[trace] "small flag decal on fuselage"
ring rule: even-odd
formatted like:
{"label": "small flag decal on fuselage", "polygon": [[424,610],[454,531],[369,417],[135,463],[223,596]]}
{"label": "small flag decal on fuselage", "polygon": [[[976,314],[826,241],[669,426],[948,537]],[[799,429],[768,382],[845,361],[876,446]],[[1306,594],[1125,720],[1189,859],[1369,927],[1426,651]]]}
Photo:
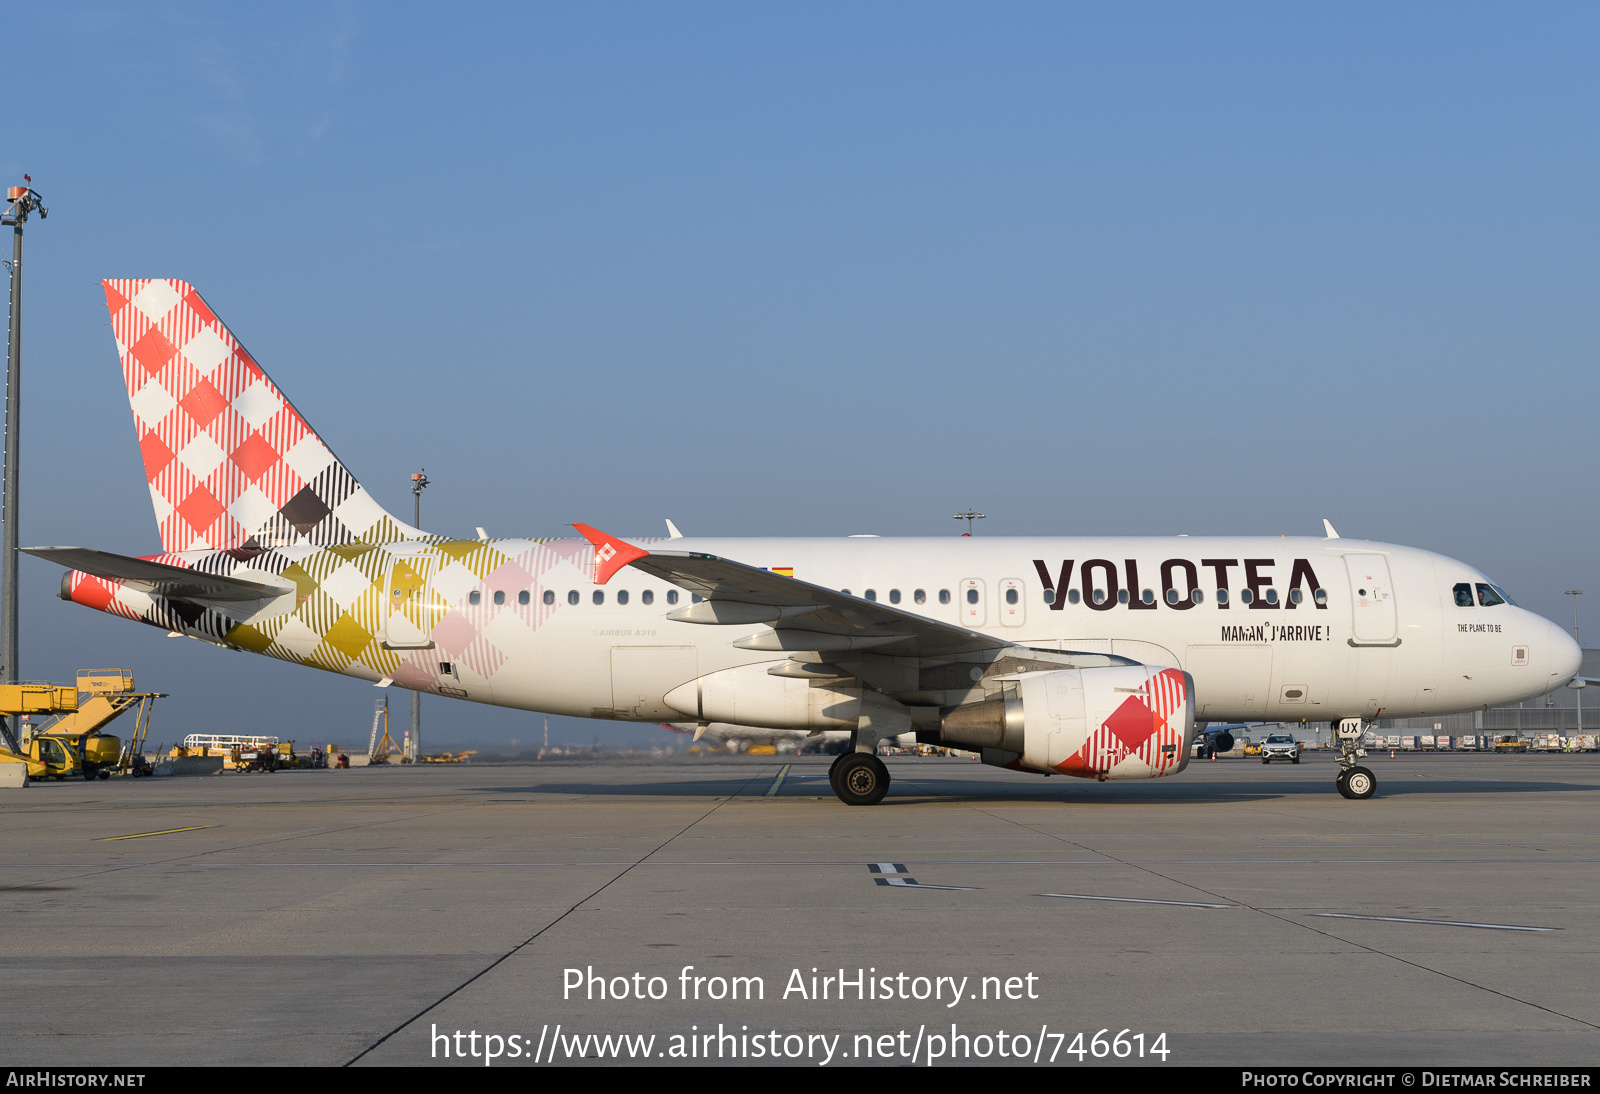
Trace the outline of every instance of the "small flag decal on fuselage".
{"label": "small flag decal on fuselage", "polygon": [[786,567],[771,567],[769,571],[781,576],[794,577],[794,567],[788,566]]}

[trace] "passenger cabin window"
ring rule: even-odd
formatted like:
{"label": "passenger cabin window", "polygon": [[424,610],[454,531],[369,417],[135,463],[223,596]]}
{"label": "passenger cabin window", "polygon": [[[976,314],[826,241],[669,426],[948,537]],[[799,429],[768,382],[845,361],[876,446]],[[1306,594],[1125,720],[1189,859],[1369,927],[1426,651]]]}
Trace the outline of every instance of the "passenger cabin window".
{"label": "passenger cabin window", "polygon": [[545,590],[542,596],[542,601],[546,606],[555,604],[555,595],[553,590]]}
{"label": "passenger cabin window", "polygon": [[868,588],[864,593],[864,599],[870,602],[877,602],[877,594],[875,589]]}
{"label": "passenger cabin window", "polygon": [[1303,600],[1303,593],[1298,587],[1290,590],[1289,599],[1292,604],[1299,605]]}
{"label": "passenger cabin window", "polygon": [[1013,605],[1019,602],[1019,594],[1017,588],[1007,588],[1005,595],[1006,603]]}
{"label": "passenger cabin window", "polygon": [[469,604],[475,606],[481,604],[481,592],[475,590],[471,592],[470,591],[468,599]]}
{"label": "passenger cabin window", "polygon": [[1055,591],[1050,588],[1045,588],[1042,593],[1043,601],[1047,604],[1053,604],[1055,599]]}
{"label": "passenger cabin window", "polygon": [[1461,607],[1472,607],[1474,603],[1471,584],[1463,582],[1454,585],[1453,592],[1455,604]]}
{"label": "passenger cabin window", "polygon": [[567,598],[569,605],[577,605],[580,601],[580,593],[574,589],[568,592]]}
{"label": "passenger cabin window", "polygon": [[1071,604],[1078,604],[1081,598],[1079,590],[1075,589],[1069,589],[1067,596],[1068,602]]}
{"label": "passenger cabin window", "polygon": [[1180,595],[1176,589],[1166,589],[1165,599],[1169,605],[1176,605],[1180,599]]}
{"label": "passenger cabin window", "polygon": [[1319,588],[1313,592],[1313,599],[1318,606],[1326,606],[1328,599],[1327,591]]}
{"label": "passenger cabin window", "polygon": [[1499,605],[1506,602],[1491,585],[1480,583],[1476,585],[1479,604],[1484,607]]}
{"label": "passenger cabin window", "polygon": [[617,603],[620,605],[626,605],[629,601],[629,592],[625,590],[619,590],[616,595]]}
{"label": "passenger cabin window", "polygon": [[1202,589],[1196,588],[1192,591],[1191,598],[1193,603],[1198,605],[1203,602],[1204,597]]}
{"label": "passenger cabin window", "polygon": [[493,603],[497,606],[503,606],[506,600],[504,590],[498,590],[493,593]]}
{"label": "passenger cabin window", "polygon": [[1141,601],[1149,606],[1155,604],[1155,597],[1153,591],[1149,589],[1144,589],[1141,594]]}
{"label": "passenger cabin window", "polygon": [[652,590],[644,590],[641,594],[641,601],[643,605],[653,605],[654,595]]}
{"label": "passenger cabin window", "polygon": [[977,604],[979,601],[979,592],[975,589],[968,589],[966,595],[966,599],[969,604]]}
{"label": "passenger cabin window", "polygon": [[1276,589],[1270,587],[1264,592],[1265,599],[1268,604],[1276,605],[1278,602],[1278,594]]}
{"label": "passenger cabin window", "polygon": [[1127,604],[1129,601],[1129,593],[1127,589],[1119,589],[1118,594],[1118,600],[1119,604]]}
{"label": "passenger cabin window", "polygon": [[601,590],[596,590],[592,595],[592,600],[595,605],[603,605],[605,598],[605,593]]}
{"label": "passenger cabin window", "polygon": [[916,589],[913,594],[913,599],[916,604],[924,604],[926,601],[926,592],[922,589]]}
{"label": "passenger cabin window", "polygon": [[1247,588],[1242,590],[1239,595],[1240,602],[1245,605],[1249,605],[1253,602],[1254,596],[1253,591]]}
{"label": "passenger cabin window", "polygon": [[1225,606],[1228,602],[1228,590],[1224,588],[1219,588],[1216,593],[1216,600],[1219,606]]}
{"label": "passenger cabin window", "polygon": [[899,604],[901,601],[901,592],[897,589],[892,589],[889,594],[889,602],[892,604]]}
{"label": "passenger cabin window", "polygon": [[518,604],[524,606],[529,605],[531,598],[530,592],[526,590],[518,592]]}
{"label": "passenger cabin window", "polygon": [[679,595],[677,590],[668,590],[666,594],[666,600],[669,605],[675,605],[678,603]]}
{"label": "passenger cabin window", "polygon": [[939,591],[939,603],[946,605],[950,603],[951,597],[948,589]]}

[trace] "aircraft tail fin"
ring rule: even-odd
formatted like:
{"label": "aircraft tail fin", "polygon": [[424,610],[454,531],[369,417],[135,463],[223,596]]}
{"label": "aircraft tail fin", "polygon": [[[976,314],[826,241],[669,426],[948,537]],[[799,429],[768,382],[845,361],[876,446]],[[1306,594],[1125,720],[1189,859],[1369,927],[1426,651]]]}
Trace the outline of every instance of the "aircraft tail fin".
{"label": "aircraft tail fin", "polygon": [[166,279],[107,279],[103,283],[164,552],[391,541],[423,536],[378,506],[189,283]]}

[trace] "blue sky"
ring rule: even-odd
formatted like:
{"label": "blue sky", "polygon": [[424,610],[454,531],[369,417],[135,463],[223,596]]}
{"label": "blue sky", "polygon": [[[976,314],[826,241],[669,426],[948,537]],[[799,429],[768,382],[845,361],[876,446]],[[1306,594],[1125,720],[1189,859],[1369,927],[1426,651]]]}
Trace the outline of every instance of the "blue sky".
{"label": "blue sky", "polygon": [[[62,3],[13,13],[0,46],[13,122],[0,146],[0,177],[30,173],[53,213],[28,229],[23,543],[78,543],[147,554],[157,543],[98,283],[103,276],[177,276],[194,283],[376,497],[403,512],[409,472],[428,467],[427,525],[443,532],[554,535],[575,519],[624,533],[657,534],[665,515],[697,534],[951,534],[955,510],[976,505],[984,534],[1316,533],[1326,516],[1345,534],[1433,548],[1482,566],[1534,610],[1570,622],[1569,586],[1600,591],[1593,480],[1597,262],[1597,9],[1586,5],[739,5],[251,5]],[[78,666],[125,663],[168,692],[172,729],[366,723],[372,698],[363,685],[167,638],[54,600],[58,569],[25,559],[23,674],[66,678]],[[440,734],[530,734],[536,718],[432,702]]]}

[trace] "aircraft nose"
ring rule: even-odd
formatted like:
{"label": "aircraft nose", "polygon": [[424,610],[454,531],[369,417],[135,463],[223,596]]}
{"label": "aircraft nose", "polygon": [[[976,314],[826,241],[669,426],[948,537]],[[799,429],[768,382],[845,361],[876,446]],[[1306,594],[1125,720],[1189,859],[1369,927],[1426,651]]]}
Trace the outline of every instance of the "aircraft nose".
{"label": "aircraft nose", "polygon": [[1582,665],[1582,650],[1578,643],[1565,629],[1546,619],[1545,624],[1550,632],[1549,637],[1551,686],[1556,687],[1565,684],[1580,672]]}

